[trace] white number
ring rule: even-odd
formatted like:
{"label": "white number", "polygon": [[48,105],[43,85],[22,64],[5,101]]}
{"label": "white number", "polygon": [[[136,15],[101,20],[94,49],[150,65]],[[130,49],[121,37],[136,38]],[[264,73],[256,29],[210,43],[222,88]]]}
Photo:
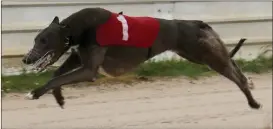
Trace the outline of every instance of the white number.
{"label": "white number", "polygon": [[120,15],[116,18],[121,22],[122,26],[122,31],[123,35],[122,40],[127,41],[129,37],[128,30],[128,25],[127,21],[123,15]]}

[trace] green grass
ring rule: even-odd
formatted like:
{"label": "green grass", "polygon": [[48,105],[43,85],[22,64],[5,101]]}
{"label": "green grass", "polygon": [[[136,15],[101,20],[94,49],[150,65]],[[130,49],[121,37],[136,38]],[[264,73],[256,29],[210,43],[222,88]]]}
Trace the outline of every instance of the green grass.
{"label": "green grass", "polygon": [[249,61],[246,61],[242,59],[236,61],[239,66],[242,70],[246,72],[259,73],[266,72],[270,70],[272,70],[272,56],[268,58],[260,56],[257,59]]}
{"label": "green grass", "polygon": [[[194,64],[187,61],[177,60],[167,60],[169,61],[154,62],[150,61],[139,66],[133,73],[129,73],[130,76],[126,75],[118,79],[109,79],[101,77],[96,83],[90,83],[90,85],[95,84],[120,82],[127,83],[131,81],[135,81],[137,79],[133,79],[137,76],[156,77],[165,77],[186,76],[191,78],[195,78],[203,76],[211,75],[217,73],[208,69],[208,67],[203,65]],[[43,85],[52,77],[53,71],[48,71],[46,72],[37,74],[31,73],[33,74],[26,74],[11,76],[2,76],[2,90],[5,92],[18,92],[27,91],[32,89]],[[244,72],[259,73],[268,72],[266,71],[272,70],[272,57],[268,58],[262,57],[258,57],[258,58],[250,61],[246,61],[241,59],[236,61],[240,67]]]}
{"label": "green grass", "polygon": [[210,71],[207,66],[195,64],[192,63],[187,61],[175,60],[166,60],[168,61],[152,62],[148,62],[141,65],[134,73],[140,76],[186,76],[194,78],[195,77],[199,76],[206,75],[206,73],[210,72]]}
{"label": "green grass", "polygon": [[2,90],[5,92],[16,92],[29,90],[40,86],[46,83],[51,77],[53,73],[52,71],[48,71],[48,72],[39,73],[39,74],[32,73],[19,75],[7,76],[2,76]]}

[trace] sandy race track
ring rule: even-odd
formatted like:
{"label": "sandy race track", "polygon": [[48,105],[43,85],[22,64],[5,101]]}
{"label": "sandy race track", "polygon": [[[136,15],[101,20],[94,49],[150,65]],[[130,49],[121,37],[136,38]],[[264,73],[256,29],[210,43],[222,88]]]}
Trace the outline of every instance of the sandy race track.
{"label": "sandy race track", "polygon": [[10,94],[3,98],[2,107],[2,127],[6,129],[10,128],[17,129],[44,129],[48,128],[53,129],[61,128],[65,129],[76,128],[96,128],[134,129],[153,129],[160,128],[164,129],[169,128],[199,129],[203,128],[212,129],[216,128],[227,129],[233,128],[250,129],[263,129],[271,123],[272,119],[272,73],[260,75],[247,75],[251,76],[256,87],[252,92],[254,96],[264,107],[260,110],[253,110],[249,108],[245,98],[237,86],[228,80],[220,76],[207,78],[191,81],[181,77],[179,78],[150,82],[144,82],[139,84],[129,85],[120,84],[118,85],[96,86],[87,88],[75,89],[65,89],[64,94],[66,97],[66,103],[64,111],[57,106],[52,95],[47,94],[38,100],[25,100],[21,94]]}

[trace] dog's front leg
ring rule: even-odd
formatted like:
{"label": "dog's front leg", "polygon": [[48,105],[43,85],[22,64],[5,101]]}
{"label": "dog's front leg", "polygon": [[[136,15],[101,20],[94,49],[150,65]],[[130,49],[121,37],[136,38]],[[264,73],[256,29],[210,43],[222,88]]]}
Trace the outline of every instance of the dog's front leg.
{"label": "dog's front leg", "polygon": [[37,88],[30,92],[27,96],[28,99],[37,99],[51,89],[60,87],[62,85],[70,84],[79,82],[88,81],[94,81],[94,78],[97,73],[98,67],[102,64],[106,50],[105,48],[98,47],[94,47],[90,50],[91,52],[89,57],[89,61],[86,56],[86,59],[84,59],[88,61],[84,61],[83,66],[77,68],[71,71],[56,77],[52,79],[46,84],[42,87]]}
{"label": "dog's front leg", "polygon": [[[81,66],[81,61],[80,57],[76,51],[77,50],[72,49],[71,52],[71,54],[67,59],[54,73],[53,78],[54,78],[61,75],[66,73],[76,68]],[[61,87],[57,87],[52,90],[52,93],[60,107],[61,107],[63,108],[64,102],[65,104],[64,100],[64,96],[63,98]]]}
{"label": "dog's front leg", "polygon": [[27,96],[28,99],[37,99],[51,89],[59,87],[62,85],[70,84],[85,81],[91,81],[93,79],[92,74],[94,75],[94,71],[93,73],[89,68],[83,66],[83,67],[76,68],[76,69],[72,71],[59,76],[52,79],[42,87],[37,88],[30,92]]}

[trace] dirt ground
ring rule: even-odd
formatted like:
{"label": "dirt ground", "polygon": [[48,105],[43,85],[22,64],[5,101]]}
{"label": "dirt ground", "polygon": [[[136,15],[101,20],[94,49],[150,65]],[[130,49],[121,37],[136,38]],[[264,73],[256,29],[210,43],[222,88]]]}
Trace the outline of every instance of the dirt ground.
{"label": "dirt ground", "polygon": [[272,123],[272,73],[258,75],[247,75],[253,78],[256,87],[252,92],[254,96],[264,107],[259,110],[253,110],[248,106],[245,98],[237,86],[225,78],[218,76],[191,81],[181,77],[179,78],[151,82],[147,82],[131,85],[118,84],[114,85],[96,86],[87,88],[75,89],[65,89],[64,94],[66,97],[66,102],[65,109],[62,109],[57,106],[52,95],[47,94],[38,100],[25,100],[22,94],[10,94],[2,99],[2,127],[6,129],[10,128],[17,129],[44,129],[49,128],[54,129],[61,128],[65,129],[72,128],[100,128],[123,129],[135,129],[176,128],[194,129],[203,128],[219,128],[223,129],[238,128],[244,129],[248,128],[255,129],[264,129]]}

